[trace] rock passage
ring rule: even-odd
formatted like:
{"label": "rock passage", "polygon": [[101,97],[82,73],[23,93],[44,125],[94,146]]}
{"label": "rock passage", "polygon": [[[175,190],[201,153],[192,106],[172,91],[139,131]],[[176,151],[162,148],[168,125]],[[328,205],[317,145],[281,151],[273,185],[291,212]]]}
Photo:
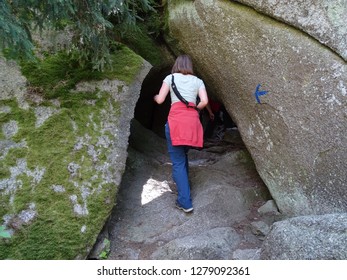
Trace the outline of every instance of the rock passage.
{"label": "rock passage", "polygon": [[[129,146],[127,166],[117,198],[117,203],[103,232],[98,239],[101,244],[105,238],[110,240],[110,246],[108,259],[126,259],[130,260],[153,259],[258,259],[262,239],[271,224],[277,216],[273,207],[262,214],[257,210],[271,198],[243,144],[238,131],[232,131],[224,137],[224,141],[212,142],[207,142],[203,151],[189,150],[191,190],[194,208],[193,213],[187,214],[175,207],[176,193],[175,186],[171,177],[171,164],[167,153],[165,139],[160,138],[133,121]],[[97,259],[103,246],[97,246],[90,256]]]}

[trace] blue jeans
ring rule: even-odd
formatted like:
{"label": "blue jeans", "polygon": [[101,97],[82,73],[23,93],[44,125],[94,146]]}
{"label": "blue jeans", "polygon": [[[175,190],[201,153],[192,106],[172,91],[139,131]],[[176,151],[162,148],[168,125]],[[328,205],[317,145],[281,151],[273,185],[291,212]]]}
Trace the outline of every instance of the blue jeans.
{"label": "blue jeans", "polygon": [[180,206],[187,209],[192,207],[192,201],[190,192],[189,175],[188,157],[187,154],[190,147],[184,146],[172,146],[169,127],[168,123],[166,123],[165,128],[165,133],[167,141],[168,149],[169,154],[172,162],[172,176],[177,188],[178,193],[177,202]]}

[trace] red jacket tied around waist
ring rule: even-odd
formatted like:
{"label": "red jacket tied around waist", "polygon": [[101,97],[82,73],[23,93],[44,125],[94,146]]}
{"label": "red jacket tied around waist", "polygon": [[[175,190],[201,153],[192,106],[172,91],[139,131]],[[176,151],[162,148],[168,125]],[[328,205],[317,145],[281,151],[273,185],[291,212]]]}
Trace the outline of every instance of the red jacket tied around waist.
{"label": "red jacket tied around waist", "polygon": [[[168,125],[169,123],[171,141],[173,146],[177,146],[182,145],[203,148],[203,129],[200,121],[198,112],[193,108],[189,108],[181,102],[175,102],[171,107],[168,118]],[[188,105],[195,106],[192,102]]]}

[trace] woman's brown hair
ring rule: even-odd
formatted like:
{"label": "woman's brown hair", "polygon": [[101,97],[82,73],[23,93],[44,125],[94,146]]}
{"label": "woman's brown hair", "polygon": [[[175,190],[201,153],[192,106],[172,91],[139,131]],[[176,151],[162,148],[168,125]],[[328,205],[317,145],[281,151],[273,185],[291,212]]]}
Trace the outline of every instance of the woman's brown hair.
{"label": "woman's brown hair", "polygon": [[171,74],[175,73],[190,74],[194,75],[193,69],[193,65],[190,56],[186,55],[182,55],[178,56],[172,68]]}

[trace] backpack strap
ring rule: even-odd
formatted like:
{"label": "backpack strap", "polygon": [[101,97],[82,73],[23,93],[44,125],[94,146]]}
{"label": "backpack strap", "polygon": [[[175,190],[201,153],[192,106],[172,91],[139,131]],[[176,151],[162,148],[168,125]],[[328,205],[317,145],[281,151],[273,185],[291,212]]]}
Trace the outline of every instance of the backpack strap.
{"label": "backpack strap", "polygon": [[171,86],[175,94],[180,101],[184,103],[187,107],[188,108],[193,108],[199,112],[201,111],[195,106],[191,106],[187,100],[182,97],[175,84],[174,79],[174,75],[172,74]]}

